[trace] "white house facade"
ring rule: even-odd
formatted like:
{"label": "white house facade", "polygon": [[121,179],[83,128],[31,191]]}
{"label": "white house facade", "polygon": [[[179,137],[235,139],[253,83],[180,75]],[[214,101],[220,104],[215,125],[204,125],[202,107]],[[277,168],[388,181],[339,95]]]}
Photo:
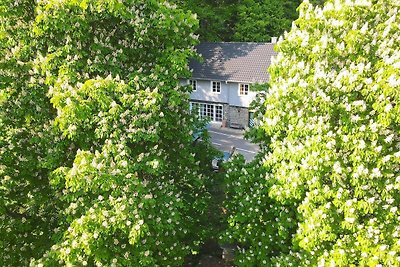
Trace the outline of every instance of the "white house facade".
{"label": "white house facade", "polygon": [[264,83],[268,81],[268,75],[267,70],[271,62],[271,57],[275,55],[273,48],[274,44],[270,43],[202,43],[196,47],[197,52],[204,58],[202,62],[192,60],[189,65],[192,71],[192,77],[186,80],[182,80],[182,83],[191,85],[193,89],[190,99],[191,112],[197,112],[200,117],[209,117],[212,122],[235,128],[243,128],[251,125],[252,112],[249,108],[257,93],[252,90],[252,86],[257,83]]}

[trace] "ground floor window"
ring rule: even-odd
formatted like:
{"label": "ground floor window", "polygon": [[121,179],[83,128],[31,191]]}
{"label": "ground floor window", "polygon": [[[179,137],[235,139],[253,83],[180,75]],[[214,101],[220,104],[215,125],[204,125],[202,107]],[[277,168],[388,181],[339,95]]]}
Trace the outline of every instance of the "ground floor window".
{"label": "ground floor window", "polygon": [[221,122],[223,119],[223,106],[219,104],[200,103],[198,102],[190,102],[190,109],[192,113],[197,114],[200,118],[204,118],[208,117],[212,121],[217,122]]}
{"label": "ground floor window", "polygon": [[215,120],[218,121],[222,121],[223,119],[223,106],[221,105],[215,105]]}
{"label": "ground floor window", "polygon": [[249,112],[249,126],[250,128],[254,127],[255,123],[254,125],[254,112]]}

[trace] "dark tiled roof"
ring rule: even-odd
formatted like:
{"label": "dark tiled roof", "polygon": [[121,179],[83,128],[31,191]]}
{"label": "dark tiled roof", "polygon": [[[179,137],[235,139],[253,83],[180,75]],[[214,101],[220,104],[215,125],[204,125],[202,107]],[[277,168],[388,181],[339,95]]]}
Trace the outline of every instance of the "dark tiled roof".
{"label": "dark tiled roof", "polygon": [[247,82],[252,83],[256,82],[260,83],[267,82],[269,78],[267,71],[268,68],[271,63],[271,57],[277,55],[273,48],[275,44],[269,43],[245,43],[223,42],[221,43],[202,43],[196,47],[197,52],[203,57],[204,61],[200,62],[196,60],[191,60],[189,66],[193,71],[192,76],[196,79],[201,79],[227,81]]}

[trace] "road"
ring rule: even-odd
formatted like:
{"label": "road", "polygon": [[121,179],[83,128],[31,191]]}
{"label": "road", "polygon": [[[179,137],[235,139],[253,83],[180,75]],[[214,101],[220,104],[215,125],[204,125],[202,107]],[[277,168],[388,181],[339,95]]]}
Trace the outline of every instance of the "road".
{"label": "road", "polygon": [[257,153],[259,149],[258,145],[253,144],[243,138],[243,131],[234,129],[226,128],[214,127],[210,127],[208,131],[210,135],[212,144],[220,151],[230,151],[231,147],[234,146],[236,147],[236,151],[241,154],[245,157],[246,161],[251,161]]}

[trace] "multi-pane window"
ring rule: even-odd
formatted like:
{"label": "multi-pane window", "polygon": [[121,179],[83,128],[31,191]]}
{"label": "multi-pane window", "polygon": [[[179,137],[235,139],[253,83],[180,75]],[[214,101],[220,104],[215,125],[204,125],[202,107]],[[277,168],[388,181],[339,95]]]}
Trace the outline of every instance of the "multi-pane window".
{"label": "multi-pane window", "polygon": [[190,102],[190,112],[195,114],[199,114],[200,110],[198,109],[200,108],[199,104],[194,102]]}
{"label": "multi-pane window", "polygon": [[207,107],[207,111],[206,116],[210,118],[211,118],[212,121],[214,114],[214,105],[210,104],[207,104],[206,107]]}
{"label": "multi-pane window", "polygon": [[207,116],[207,112],[206,105],[204,104],[199,104],[200,109],[199,107],[200,112],[199,115],[201,118],[205,118]]}
{"label": "multi-pane window", "polygon": [[190,103],[190,109],[192,113],[197,114],[200,118],[204,118],[208,117],[212,121],[217,122],[221,122],[223,119],[223,107],[222,105],[214,104],[191,102]]}
{"label": "multi-pane window", "polygon": [[197,81],[195,80],[189,80],[189,83],[192,88],[193,91],[196,91],[197,89]]}
{"label": "multi-pane window", "polygon": [[216,81],[212,81],[212,92],[216,93],[220,93],[221,91],[221,82]]}
{"label": "multi-pane window", "polygon": [[215,121],[222,121],[223,117],[223,109],[222,105],[215,105]]}
{"label": "multi-pane window", "polygon": [[247,95],[248,95],[249,91],[249,84],[239,84],[239,94],[240,96]]}

